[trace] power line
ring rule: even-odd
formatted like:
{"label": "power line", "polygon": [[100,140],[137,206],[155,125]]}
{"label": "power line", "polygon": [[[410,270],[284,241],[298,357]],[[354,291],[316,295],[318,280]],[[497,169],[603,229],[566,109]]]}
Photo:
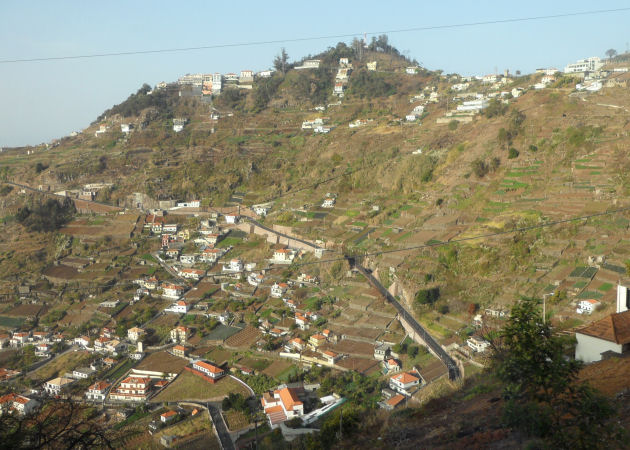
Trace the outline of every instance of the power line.
{"label": "power line", "polygon": [[414,32],[449,29],[500,24],[545,20],[630,11],[630,7],[622,8],[595,10],[547,15],[502,19],[463,23],[416,27],[379,31],[364,32],[310,37],[292,38],[273,40],[244,42],[163,49],[110,52],[76,55],[0,60],[0,64],[31,62],[41,62],[95,58],[106,57],[171,53],[227,48],[289,43],[355,37],[361,35],[372,35]]}

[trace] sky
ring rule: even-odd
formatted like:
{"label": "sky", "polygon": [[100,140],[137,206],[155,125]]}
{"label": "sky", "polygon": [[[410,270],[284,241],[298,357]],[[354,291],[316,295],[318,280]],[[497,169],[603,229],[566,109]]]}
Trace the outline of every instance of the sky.
{"label": "sky", "polygon": [[[174,81],[185,73],[236,72],[247,69],[258,71],[271,67],[274,56],[285,46],[291,60],[318,53],[340,41],[348,42],[367,33],[368,38],[388,31],[389,42],[410,58],[416,58],[425,68],[464,75],[480,75],[506,70],[528,73],[539,67],[564,67],[567,63],[590,56],[604,57],[607,49],[614,48],[620,53],[628,49],[630,11],[478,26],[399,32],[395,30],[630,7],[627,0],[593,1],[571,0],[514,2],[454,0],[448,2],[408,1],[381,1],[343,2],[322,0],[318,2],[272,1],[265,2],[244,0],[233,2],[115,0],[106,2],[31,0],[26,2],[0,1],[0,61],[22,59],[272,41],[286,42],[181,52],[35,62],[0,63],[0,147],[35,145],[84,129],[104,110],[122,101],[146,82],[153,85],[161,81]],[[350,35],[343,38],[324,38],[289,42],[295,39]]]}

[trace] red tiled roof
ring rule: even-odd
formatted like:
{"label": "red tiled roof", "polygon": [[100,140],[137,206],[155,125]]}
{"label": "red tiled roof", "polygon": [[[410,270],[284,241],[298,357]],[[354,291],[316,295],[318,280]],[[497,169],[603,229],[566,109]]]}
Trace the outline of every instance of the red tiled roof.
{"label": "red tiled roof", "polygon": [[199,361],[194,364],[196,365],[205,369],[206,369],[212,373],[219,374],[223,372],[224,371],[220,368],[212,364],[204,362],[205,361]]}
{"label": "red tiled roof", "polygon": [[177,415],[177,412],[171,410],[166,412],[162,414],[161,413],[161,417],[167,418],[170,417]]}
{"label": "red tiled roof", "polygon": [[402,402],[405,398],[403,395],[399,394],[398,394],[387,400],[386,403],[391,406],[395,407]]}
{"label": "red tiled roof", "polygon": [[404,372],[402,373],[394,376],[391,378],[403,384],[413,383],[411,382],[419,381],[419,377],[417,374],[409,372]]}
{"label": "red tiled roof", "polygon": [[593,323],[581,329],[577,330],[578,333],[595,337],[620,344],[626,344],[630,343],[630,310],[620,313],[616,313]]}
{"label": "red tiled roof", "polygon": [[281,402],[283,403],[285,409],[289,411],[289,410],[293,410],[295,406],[302,405],[302,402],[298,398],[296,393],[294,389],[288,388],[284,388],[274,392],[279,394]]}

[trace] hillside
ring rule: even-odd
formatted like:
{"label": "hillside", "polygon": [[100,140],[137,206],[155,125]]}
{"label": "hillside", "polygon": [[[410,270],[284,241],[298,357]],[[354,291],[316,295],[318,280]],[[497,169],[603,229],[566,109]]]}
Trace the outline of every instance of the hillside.
{"label": "hillside", "polygon": [[[203,94],[200,86],[174,82],[153,88],[146,85],[98,117],[86,130],[39,147],[4,150],[0,158],[0,219],[7,238],[0,241],[0,325],[11,331],[44,327],[77,335],[111,325],[124,337],[127,328],[151,324],[148,343],[164,345],[173,326],[185,323],[198,329],[195,346],[232,364],[256,364],[248,351],[265,361],[265,383],[286,381],[300,373],[300,364],[283,366],[268,356],[253,325],[281,324],[295,313],[282,298],[271,295],[272,283],[294,280],[305,270],[323,284],[290,288],[300,310],[316,311],[339,336],[356,333],[355,339],[331,343],[330,348],[347,356],[345,368],[384,383],[380,366],[372,364],[372,348],[380,342],[403,343],[408,333],[396,322],[396,311],[343,262],[343,255],[355,255],[443,347],[464,342],[482,326],[473,319],[483,314],[483,332],[496,333],[506,324],[503,315],[521,297],[546,298],[545,310],[556,332],[568,332],[615,312],[616,284],[627,282],[630,175],[627,73],[608,72],[599,91],[576,90],[579,80],[557,72],[542,88],[544,73],[478,79],[421,68],[379,38],[365,49],[343,43],[250,82],[225,82],[221,93]],[[500,425],[501,389],[493,378],[477,374],[487,362],[472,355],[457,356],[464,373],[462,386],[440,379],[408,408],[391,413],[371,411],[363,437],[340,442],[342,447],[359,448],[368,442],[411,448],[515,447],[525,445],[525,437]],[[165,222],[190,235],[177,241],[176,256],[201,252],[198,240],[215,233],[220,237],[206,248],[230,251],[220,264],[235,258],[257,263],[226,287],[217,260],[201,262],[202,281],[183,279],[178,267],[157,259],[171,244],[152,229],[156,209],[165,211]],[[249,211],[266,203],[269,213],[249,215],[291,241],[301,239],[326,250],[322,259],[300,246],[293,265],[266,267],[282,242],[227,222],[228,214]],[[134,280],[152,277],[186,284],[186,298],[215,315],[155,315],[172,301],[153,294],[133,303]],[[43,210],[41,192],[72,197],[58,219],[26,214]],[[596,366],[588,366],[582,375],[611,397],[628,388],[627,381],[598,385]],[[424,377],[436,357],[401,355],[406,370],[421,364]],[[302,330],[285,326],[289,335],[264,342],[277,353],[291,336],[310,337]],[[246,274],[265,268],[266,284],[246,286]],[[600,302],[591,316],[575,311],[585,298]],[[17,292],[23,284],[38,294],[31,304]],[[217,325],[221,314],[228,314],[238,326]],[[360,398],[375,405],[379,389]],[[112,312],[101,303],[121,299]],[[623,54],[610,67],[625,65]],[[318,59],[319,67],[300,68]]]}

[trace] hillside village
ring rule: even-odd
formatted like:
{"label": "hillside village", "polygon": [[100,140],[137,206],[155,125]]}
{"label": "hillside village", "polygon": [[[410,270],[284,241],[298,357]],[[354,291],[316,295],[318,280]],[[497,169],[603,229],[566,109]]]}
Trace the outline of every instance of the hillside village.
{"label": "hillside village", "polygon": [[[391,425],[397,411],[423,407],[439,396],[469,388],[483,378],[492,361],[493,338],[509,320],[512,305],[522,296],[540,298],[555,332],[575,339],[572,356],[588,363],[583,376],[598,386],[597,364],[618,360],[617,374],[628,370],[630,222],[626,217],[628,124],[630,59],[626,54],[605,60],[593,57],[570,63],[562,70],[544,67],[531,74],[512,73],[466,76],[431,71],[404,57],[380,40],[360,53],[342,43],[322,53],[273,70],[182,75],[177,81],[144,87],[97,119],[89,128],[35,148],[2,149],[0,206],[6,239],[0,245],[0,381],[0,413],[30,415],[50,399],[67,399],[95,407],[106,426],[137,431],[124,446],[192,446],[244,448],[263,442],[270,447],[305,442],[335,427],[351,407]],[[64,203],[58,224],[49,225],[35,205],[51,200]],[[615,396],[627,391],[627,380],[616,382]],[[509,435],[481,437],[512,443]],[[421,447],[434,445],[428,433]]]}

